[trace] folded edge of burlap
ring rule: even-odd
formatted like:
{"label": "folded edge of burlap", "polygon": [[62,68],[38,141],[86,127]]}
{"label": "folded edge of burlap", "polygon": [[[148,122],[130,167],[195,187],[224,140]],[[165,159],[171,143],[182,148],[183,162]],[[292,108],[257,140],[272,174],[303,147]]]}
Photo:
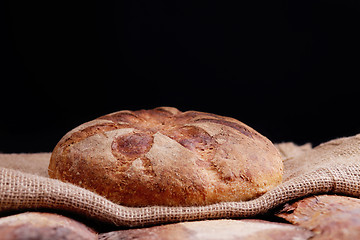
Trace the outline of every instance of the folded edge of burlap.
{"label": "folded edge of burlap", "polygon": [[96,194],[80,187],[42,176],[31,174],[8,168],[0,167],[0,212],[13,210],[46,209],[63,210],[86,216],[98,221],[109,223],[119,226],[133,227],[146,226],[165,223],[194,220],[229,218],[244,218],[262,214],[286,202],[302,197],[314,194],[327,193],[342,194],[355,197],[360,197],[360,134],[352,137],[336,139],[320,145],[312,149],[306,149],[300,154],[294,154],[284,157],[284,182],[275,188],[260,197],[250,201],[240,202],[226,202],[205,206],[183,207],[170,207],[158,206],[135,208],[127,207],[115,204]]}

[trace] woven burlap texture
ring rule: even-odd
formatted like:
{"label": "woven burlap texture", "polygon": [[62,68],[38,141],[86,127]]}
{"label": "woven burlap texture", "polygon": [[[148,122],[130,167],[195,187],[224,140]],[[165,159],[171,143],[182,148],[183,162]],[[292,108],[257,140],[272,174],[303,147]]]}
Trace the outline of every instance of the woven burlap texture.
{"label": "woven burlap texture", "polygon": [[[282,184],[258,198],[250,201],[242,202],[226,202],[206,206],[188,207],[172,207],[154,206],[138,208],[131,208],[115,204],[96,194],[82,188],[56,180],[48,178],[44,170],[46,161],[42,160],[38,171],[34,168],[25,169],[21,161],[17,163],[14,159],[19,159],[25,155],[7,155],[3,154],[0,158],[1,165],[0,172],[0,212],[15,210],[27,210],[44,209],[63,210],[86,216],[98,221],[109,223],[119,226],[135,227],[182,221],[227,218],[245,218],[264,213],[291,200],[314,194],[327,193],[343,194],[356,197],[360,197],[360,134],[352,137],[336,139],[320,145],[312,149],[310,145],[297,146],[292,143],[276,144],[284,159],[284,180]],[[41,158],[48,158],[50,154],[43,154]]]}

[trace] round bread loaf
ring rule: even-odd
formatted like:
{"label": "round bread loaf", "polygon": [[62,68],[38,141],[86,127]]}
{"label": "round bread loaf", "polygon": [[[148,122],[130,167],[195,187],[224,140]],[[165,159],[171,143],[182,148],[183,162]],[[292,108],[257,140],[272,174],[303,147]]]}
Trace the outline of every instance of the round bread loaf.
{"label": "round bread loaf", "polygon": [[58,179],[78,185],[97,193],[116,203],[127,206],[150,206],[154,205],[177,206],[197,206],[229,201],[243,201],[255,198],[263,194],[281,182],[282,178],[283,166],[281,157],[274,145],[265,137],[241,122],[235,119],[202,112],[192,111],[182,112],[175,108],[167,107],[161,107],[150,110],[122,111],[109,114],[83,124],[67,133],[59,142],[52,153],[49,168],[49,176]]}

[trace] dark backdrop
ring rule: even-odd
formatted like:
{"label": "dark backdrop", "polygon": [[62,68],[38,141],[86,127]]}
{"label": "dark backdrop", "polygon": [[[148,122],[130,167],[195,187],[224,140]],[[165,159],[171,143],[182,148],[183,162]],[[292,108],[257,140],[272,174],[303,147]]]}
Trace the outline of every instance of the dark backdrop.
{"label": "dark backdrop", "polygon": [[253,127],[274,142],[293,141],[299,144],[310,142],[314,145],[338,137],[354,135],[360,132],[360,118],[358,113],[359,89],[357,81],[359,77],[360,38],[359,33],[360,7],[358,1],[342,0],[282,1],[232,1],[236,3],[225,1],[208,1],[201,3],[197,1],[133,1],[105,1],[67,2],[61,1],[5,1],[0,8],[1,54],[1,93],[0,152],[28,152],[51,151],[57,142],[67,131],[84,122],[116,110],[151,108],[158,106],[173,106],[183,110],[199,110],[234,117]]}

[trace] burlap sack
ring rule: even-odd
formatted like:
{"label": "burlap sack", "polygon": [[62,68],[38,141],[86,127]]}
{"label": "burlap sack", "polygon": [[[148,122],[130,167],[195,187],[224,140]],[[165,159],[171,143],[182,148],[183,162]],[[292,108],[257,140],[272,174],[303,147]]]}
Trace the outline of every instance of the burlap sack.
{"label": "burlap sack", "polygon": [[274,189],[254,200],[243,202],[230,202],[198,207],[169,207],[155,206],[139,208],[131,208],[117,205],[94,193],[73,185],[48,178],[46,170],[50,153],[36,155],[22,154],[0,154],[0,212],[12,210],[46,209],[64,210],[89,217],[98,221],[111,223],[117,226],[141,226],[190,220],[229,218],[245,218],[264,213],[280,205],[297,198],[313,194],[326,193],[334,193],[360,197],[360,134],[352,137],[337,139],[323,144],[312,149],[310,145],[298,146],[291,143],[276,144],[284,158],[285,170],[283,183]]}

